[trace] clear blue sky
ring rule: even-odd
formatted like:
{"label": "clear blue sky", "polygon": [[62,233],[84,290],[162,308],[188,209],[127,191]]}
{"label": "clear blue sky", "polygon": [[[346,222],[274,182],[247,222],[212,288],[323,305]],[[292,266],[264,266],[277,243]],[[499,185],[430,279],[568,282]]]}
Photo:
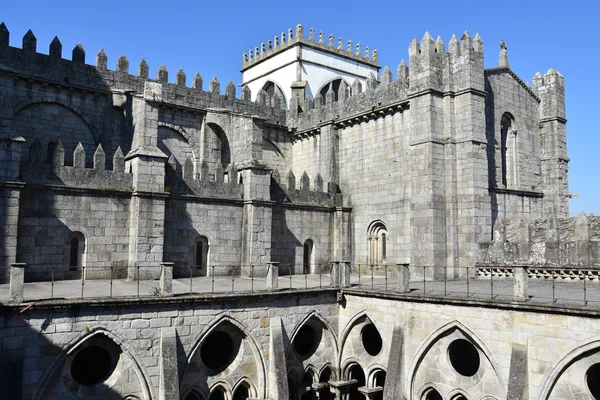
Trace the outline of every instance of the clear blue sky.
{"label": "clear blue sky", "polygon": [[421,39],[426,30],[435,38],[440,35],[447,44],[453,32],[459,37],[467,29],[473,36],[478,31],[485,42],[485,66],[497,66],[498,41],[503,38],[507,43],[511,68],[524,80],[530,82],[537,71],[544,73],[551,67],[560,71],[566,78],[568,131],[568,154],[571,159],[569,178],[571,192],[579,193],[579,198],[571,200],[571,214],[583,211],[600,214],[600,128],[596,117],[600,114],[600,81],[596,72],[600,64],[597,35],[600,13],[599,1],[522,0],[518,1],[372,1],[273,1],[253,0],[242,2],[225,0],[217,1],[71,1],[18,1],[4,0],[0,12],[0,21],[4,21],[11,33],[10,45],[20,47],[22,37],[30,27],[38,39],[38,51],[47,53],[49,44],[56,34],[63,44],[63,57],[68,58],[74,46],[80,41],[86,50],[88,63],[93,63],[99,48],[104,48],[108,56],[110,68],[115,68],[117,58],[124,53],[128,57],[132,73],[143,57],[149,62],[152,77],[162,62],[166,65],[172,81],[176,72],[181,66],[186,71],[189,83],[197,70],[203,75],[205,88],[212,77],[217,76],[223,87],[230,79],[239,84],[242,53],[302,22],[307,34],[310,27],[334,34],[379,51],[381,65],[389,65],[394,72],[401,59],[407,59],[408,46],[414,35]]}

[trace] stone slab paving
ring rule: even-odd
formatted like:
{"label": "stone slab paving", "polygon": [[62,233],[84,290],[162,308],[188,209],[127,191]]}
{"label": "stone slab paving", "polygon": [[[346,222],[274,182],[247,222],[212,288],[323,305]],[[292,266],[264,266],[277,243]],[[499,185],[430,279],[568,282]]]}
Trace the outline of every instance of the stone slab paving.
{"label": "stone slab paving", "polygon": [[[65,280],[54,282],[36,282],[26,283],[24,293],[25,302],[32,302],[49,300],[90,299],[99,299],[113,297],[149,297],[158,295],[159,287],[159,280],[113,280],[111,285],[111,280],[86,280],[82,287],[81,280]],[[411,281],[409,297],[427,297],[494,301],[504,303],[513,302],[513,279],[472,279],[470,280],[428,281]],[[568,282],[558,281],[553,282],[549,280],[529,280],[530,303],[579,308],[600,308],[600,283],[594,282],[572,281]],[[182,278],[173,280],[173,296],[260,292],[266,290],[266,278],[233,277],[220,277],[206,277]],[[329,287],[330,275],[302,275],[280,276],[278,280],[278,290],[293,290],[314,289]],[[351,279],[351,287],[344,290],[372,291],[379,293],[396,291],[396,280],[394,276],[387,278],[380,276],[369,277],[353,275]],[[0,288],[0,302],[7,303],[9,284],[2,284]]]}

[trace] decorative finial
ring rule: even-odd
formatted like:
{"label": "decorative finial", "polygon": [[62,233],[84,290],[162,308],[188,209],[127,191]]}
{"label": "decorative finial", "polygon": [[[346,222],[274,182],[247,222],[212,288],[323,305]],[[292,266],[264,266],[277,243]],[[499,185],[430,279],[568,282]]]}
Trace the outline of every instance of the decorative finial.
{"label": "decorative finial", "polygon": [[508,68],[510,67],[507,52],[507,46],[504,40],[501,40],[499,43],[501,49],[500,51],[498,65],[499,67]]}

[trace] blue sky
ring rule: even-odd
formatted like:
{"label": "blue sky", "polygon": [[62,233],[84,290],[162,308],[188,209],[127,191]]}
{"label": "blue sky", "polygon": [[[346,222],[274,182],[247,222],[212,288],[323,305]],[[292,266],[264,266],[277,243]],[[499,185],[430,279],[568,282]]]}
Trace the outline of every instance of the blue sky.
{"label": "blue sky", "polygon": [[133,73],[142,57],[149,62],[152,77],[162,62],[167,66],[172,81],[177,70],[183,67],[190,81],[195,72],[201,72],[206,88],[211,77],[217,76],[223,87],[230,80],[240,84],[242,54],[299,23],[303,24],[306,32],[311,27],[342,38],[379,50],[380,65],[389,65],[394,72],[401,59],[408,59],[408,46],[414,35],[421,39],[426,30],[435,38],[440,34],[447,45],[453,32],[459,37],[467,29],[473,36],[478,31],[484,40],[486,67],[496,67],[500,38],[507,42],[511,68],[524,80],[530,82],[537,71],[544,73],[551,67],[558,70],[565,76],[567,97],[568,154],[571,160],[569,177],[570,191],[580,195],[571,201],[571,213],[590,212],[600,215],[600,129],[595,117],[600,113],[600,80],[595,73],[600,61],[596,31],[600,14],[600,2],[573,0],[569,2],[551,0],[491,1],[374,1],[301,1],[166,1],[43,1],[33,0],[22,2],[4,0],[0,12],[0,21],[4,21],[11,33],[10,45],[20,47],[22,36],[31,28],[38,39],[38,51],[47,53],[49,44],[57,34],[63,45],[63,57],[70,58],[71,51],[79,41],[87,51],[86,62],[93,63],[97,52],[103,47],[108,55],[110,68],[115,68],[117,58],[124,53],[128,58]]}

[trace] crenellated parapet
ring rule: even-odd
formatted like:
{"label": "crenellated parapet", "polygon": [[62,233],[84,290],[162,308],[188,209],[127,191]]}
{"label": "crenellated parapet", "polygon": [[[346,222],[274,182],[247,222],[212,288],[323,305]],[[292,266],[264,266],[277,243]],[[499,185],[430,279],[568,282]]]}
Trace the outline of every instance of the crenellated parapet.
{"label": "crenellated parapet", "polygon": [[483,41],[478,33],[473,39],[466,30],[459,40],[454,34],[449,40],[448,49],[440,36],[435,40],[427,31],[419,44],[416,36],[410,44],[409,49],[410,93],[417,93],[427,90],[435,90],[441,92],[457,92],[462,90],[471,89],[480,90],[483,94],[484,88],[483,65]]}
{"label": "crenellated parapet", "polygon": [[114,91],[124,91],[143,94],[146,82],[156,82],[162,84],[162,93],[161,102],[186,108],[228,108],[239,112],[257,114],[271,122],[282,123],[286,115],[279,109],[259,105],[250,101],[247,92],[239,97],[232,82],[227,86],[225,94],[221,94],[220,86],[214,84],[216,77],[212,80],[207,92],[203,90],[203,81],[200,74],[196,73],[189,88],[185,72],[181,68],[174,76],[174,82],[169,82],[169,73],[166,65],[161,65],[156,74],[156,80],[150,77],[150,65],[143,59],[137,67],[137,76],[130,73],[130,62],[123,53],[116,62],[114,71],[109,68],[110,63],[104,49],[100,50],[95,58],[95,65],[86,64],[86,52],[81,42],[73,49],[71,60],[64,59],[62,45],[56,36],[49,46],[49,55],[39,53],[37,39],[31,30],[24,36],[22,49],[9,46],[9,32],[3,22],[0,26],[0,73],[45,84],[53,84],[99,94],[109,94]]}
{"label": "crenellated parapet", "polygon": [[290,169],[285,177],[281,177],[275,169],[272,174],[271,185],[271,198],[278,203],[282,203],[285,205],[297,205],[310,206],[333,207],[342,203],[342,195],[339,193],[331,193],[328,191],[324,181],[320,174],[317,174],[312,181],[307,172],[303,172],[298,180],[293,172]]}
{"label": "crenellated parapet", "polygon": [[336,40],[335,35],[331,34],[326,39],[323,31],[319,32],[316,38],[314,28],[310,28],[308,38],[305,37],[303,25],[299,24],[294,31],[290,28],[287,32],[283,32],[279,35],[262,43],[242,55],[242,71],[248,68],[292,47],[298,43],[334,54],[346,58],[351,59],[375,66],[378,66],[378,50],[372,50],[367,46],[363,49],[360,43],[353,45],[352,40],[348,40],[346,44],[341,36]]}
{"label": "crenellated parapet", "polygon": [[532,91],[539,97],[541,102],[540,107],[540,120],[544,120],[556,118],[566,120],[565,103],[565,82],[563,74],[551,68],[543,75],[538,72],[534,75]]}
{"label": "crenellated parapet", "polygon": [[131,191],[132,185],[132,174],[125,170],[124,154],[119,146],[112,156],[111,169],[106,169],[107,163],[107,157],[100,143],[93,155],[93,165],[86,165],[86,151],[80,142],[73,152],[73,165],[65,165],[65,148],[59,139],[55,145],[52,157],[47,163],[43,161],[42,149],[37,139],[30,145],[30,157],[28,161],[22,163],[20,168],[21,179],[29,184],[44,184],[65,186],[75,188],[95,189],[105,191]]}
{"label": "crenellated parapet", "polygon": [[325,97],[318,95],[313,102],[308,97],[304,100],[302,113],[288,112],[288,124],[293,130],[294,139],[298,140],[312,135],[318,132],[319,126],[326,122],[333,122],[341,127],[347,126],[383,117],[404,110],[408,105],[408,69],[403,60],[398,69],[398,79],[394,81],[393,76],[388,67],[383,68],[381,82],[378,81],[374,74],[370,74],[364,88],[360,81],[355,80],[349,84],[344,81],[340,84],[336,100],[333,91],[328,91]]}
{"label": "crenellated parapet", "polygon": [[233,163],[224,168],[220,160],[211,167],[204,159],[196,163],[191,157],[186,158],[183,165],[179,165],[171,155],[167,163],[167,175],[165,191],[169,192],[173,195],[187,196],[191,195],[203,198],[207,198],[231,200],[239,200],[243,199],[243,185],[239,179],[238,167]]}

